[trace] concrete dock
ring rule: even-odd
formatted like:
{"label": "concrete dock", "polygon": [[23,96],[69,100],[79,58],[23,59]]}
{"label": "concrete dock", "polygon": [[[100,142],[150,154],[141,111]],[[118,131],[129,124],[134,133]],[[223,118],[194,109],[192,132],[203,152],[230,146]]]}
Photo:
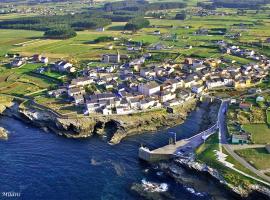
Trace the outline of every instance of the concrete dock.
{"label": "concrete dock", "polygon": [[143,147],[139,148],[139,158],[145,161],[149,162],[153,162],[161,160],[169,159],[178,154],[178,152],[182,153],[183,151],[186,153],[190,153],[194,151],[197,147],[203,143],[205,139],[215,133],[218,127],[216,123],[215,125],[204,131],[198,134],[186,139],[184,139],[177,141],[173,144],[169,144],[165,146],[152,150],[147,149],[149,148]]}

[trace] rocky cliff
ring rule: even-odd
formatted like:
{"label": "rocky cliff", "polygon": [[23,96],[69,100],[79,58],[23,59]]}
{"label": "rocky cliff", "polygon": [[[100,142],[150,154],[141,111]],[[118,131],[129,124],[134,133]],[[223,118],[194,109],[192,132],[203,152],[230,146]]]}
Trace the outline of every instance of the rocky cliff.
{"label": "rocky cliff", "polygon": [[116,144],[118,143],[127,136],[137,134],[144,132],[149,132],[159,130],[157,129],[173,126],[182,123],[185,119],[190,111],[191,111],[195,108],[197,103],[196,99],[193,99],[183,105],[174,108],[174,113],[168,113],[165,109],[161,109],[144,112],[128,115],[117,115],[105,116],[101,115],[73,117],[60,116],[51,110],[42,107],[32,103],[14,100],[4,107],[1,113],[8,116],[17,118],[26,122],[31,123],[39,127],[49,129],[60,135],[63,135],[70,138],[84,138],[92,136],[93,134],[106,135],[112,144]]}

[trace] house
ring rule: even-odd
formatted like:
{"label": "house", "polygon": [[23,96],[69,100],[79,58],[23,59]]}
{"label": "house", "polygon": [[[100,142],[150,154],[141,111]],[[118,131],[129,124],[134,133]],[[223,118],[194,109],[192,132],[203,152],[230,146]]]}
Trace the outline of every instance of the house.
{"label": "house", "polygon": [[249,138],[248,134],[244,133],[240,134],[233,134],[232,137],[232,141],[231,139],[232,144],[245,144],[249,143]]}
{"label": "house", "polygon": [[139,109],[140,105],[140,98],[131,98],[130,100],[129,98],[129,102],[131,109]]}
{"label": "house", "polygon": [[191,58],[186,58],[184,62],[185,64],[192,65],[193,63],[193,59]]}
{"label": "house", "polygon": [[159,102],[157,102],[159,101],[151,98],[146,98],[140,101],[140,109],[143,110],[148,109],[152,107],[156,107],[160,106]]}
{"label": "house", "polygon": [[243,103],[243,102],[239,104],[239,108],[243,110],[251,110],[249,109],[253,106],[252,105],[251,103]]}
{"label": "house", "polygon": [[191,89],[191,91],[197,94],[199,94],[203,92],[204,88],[204,86],[197,85],[193,85]]}
{"label": "house", "polygon": [[16,59],[12,61],[11,64],[12,67],[19,67],[23,65],[24,63],[25,62],[21,59]]}
{"label": "house", "polygon": [[82,93],[78,93],[80,94],[74,94],[73,97],[76,105],[83,104],[84,104],[84,98]]}
{"label": "house", "polygon": [[172,92],[164,91],[166,92],[161,92],[160,95],[160,102],[162,103],[172,100],[176,98],[176,94],[174,93],[170,93]]}
{"label": "house", "polygon": [[95,30],[99,32],[104,32],[105,30],[105,28],[104,27],[100,27]]}
{"label": "house", "polygon": [[101,62],[106,63],[120,63],[121,59],[119,52],[116,53],[118,54],[106,54],[102,55]]}
{"label": "house", "polygon": [[106,107],[102,110],[102,114],[105,115],[112,115],[112,109]]}
{"label": "house", "polygon": [[150,96],[159,92],[160,92],[160,86],[157,82],[153,81],[149,82],[144,84],[144,83],[139,84],[138,89],[139,92],[147,96]]}
{"label": "house", "polygon": [[64,61],[59,61],[55,63],[55,67],[58,71],[63,72],[74,72],[76,71],[72,64],[68,62]]}
{"label": "house", "polygon": [[112,93],[103,93],[101,94],[91,95],[88,97],[92,100],[104,101],[105,100],[113,100],[115,97],[116,96]]}
{"label": "house", "polygon": [[160,35],[161,34],[160,30],[155,30],[153,33],[153,35]]}
{"label": "house", "polygon": [[48,64],[49,60],[48,57],[41,57],[41,58],[40,62],[44,64]]}
{"label": "house", "polygon": [[74,88],[69,88],[68,91],[68,95],[72,97],[74,97],[76,95],[81,95],[85,94],[85,90],[80,88],[76,88],[78,87]]}
{"label": "house", "polygon": [[119,106],[117,107],[116,108],[116,114],[121,115],[130,114],[134,112],[133,110],[128,107],[123,106]]}
{"label": "house", "polygon": [[154,44],[150,45],[148,49],[151,50],[165,50],[169,48],[165,45],[160,43],[156,43],[158,44]]}
{"label": "house", "polygon": [[65,88],[60,88],[60,89],[49,91],[48,94],[49,96],[53,96],[53,97],[57,98],[62,95],[67,93],[67,89]]}
{"label": "house", "polygon": [[41,60],[41,58],[42,56],[38,54],[34,54],[33,57],[33,61],[38,62],[42,61]]}
{"label": "house", "polygon": [[87,77],[80,77],[76,79],[74,79],[72,80],[70,85],[68,86],[71,87],[82,87],[90,84],[94,82],[95,81],[91,78]]}
{"label": "house", "polygon": [[140,76],[147,78],[148,77],[152,77],[150,76],[155,77],[156,76],[156,72],[150,68],[144,68],[140,70]]}
{"label": "house", "polygon": [[268,153],[270,154],[270,144],[267,144],[265,147]]}
{"label": "house", "polygon": [[144,57],[140,57],[142,58],[132,60],[129,64],[130,66],[139,65],[143,64],[145,62],[145,58]]}

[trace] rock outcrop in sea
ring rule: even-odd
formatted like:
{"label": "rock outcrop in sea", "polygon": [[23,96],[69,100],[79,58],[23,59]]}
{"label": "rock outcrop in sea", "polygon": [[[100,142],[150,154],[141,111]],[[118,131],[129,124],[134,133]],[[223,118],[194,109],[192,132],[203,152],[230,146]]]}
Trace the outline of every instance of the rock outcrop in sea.
{"label": "rock outcrop in sea", "polygon": [[0,140],[7,140],[8,138],[9,132],[5,129],[2,127],[0,127]]}

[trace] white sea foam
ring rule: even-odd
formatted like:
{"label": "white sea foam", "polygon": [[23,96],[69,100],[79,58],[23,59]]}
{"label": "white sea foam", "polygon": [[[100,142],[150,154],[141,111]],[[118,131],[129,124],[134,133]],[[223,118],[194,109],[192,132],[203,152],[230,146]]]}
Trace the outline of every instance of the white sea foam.
{"label": "white sea foam", "polygon": [[164,192],[168,191],[169,186],[168,185],[167,183],[156,183],[148,181],[147,182],[144,178],[142,181],[142,184],[145,191],[150,192]]}

